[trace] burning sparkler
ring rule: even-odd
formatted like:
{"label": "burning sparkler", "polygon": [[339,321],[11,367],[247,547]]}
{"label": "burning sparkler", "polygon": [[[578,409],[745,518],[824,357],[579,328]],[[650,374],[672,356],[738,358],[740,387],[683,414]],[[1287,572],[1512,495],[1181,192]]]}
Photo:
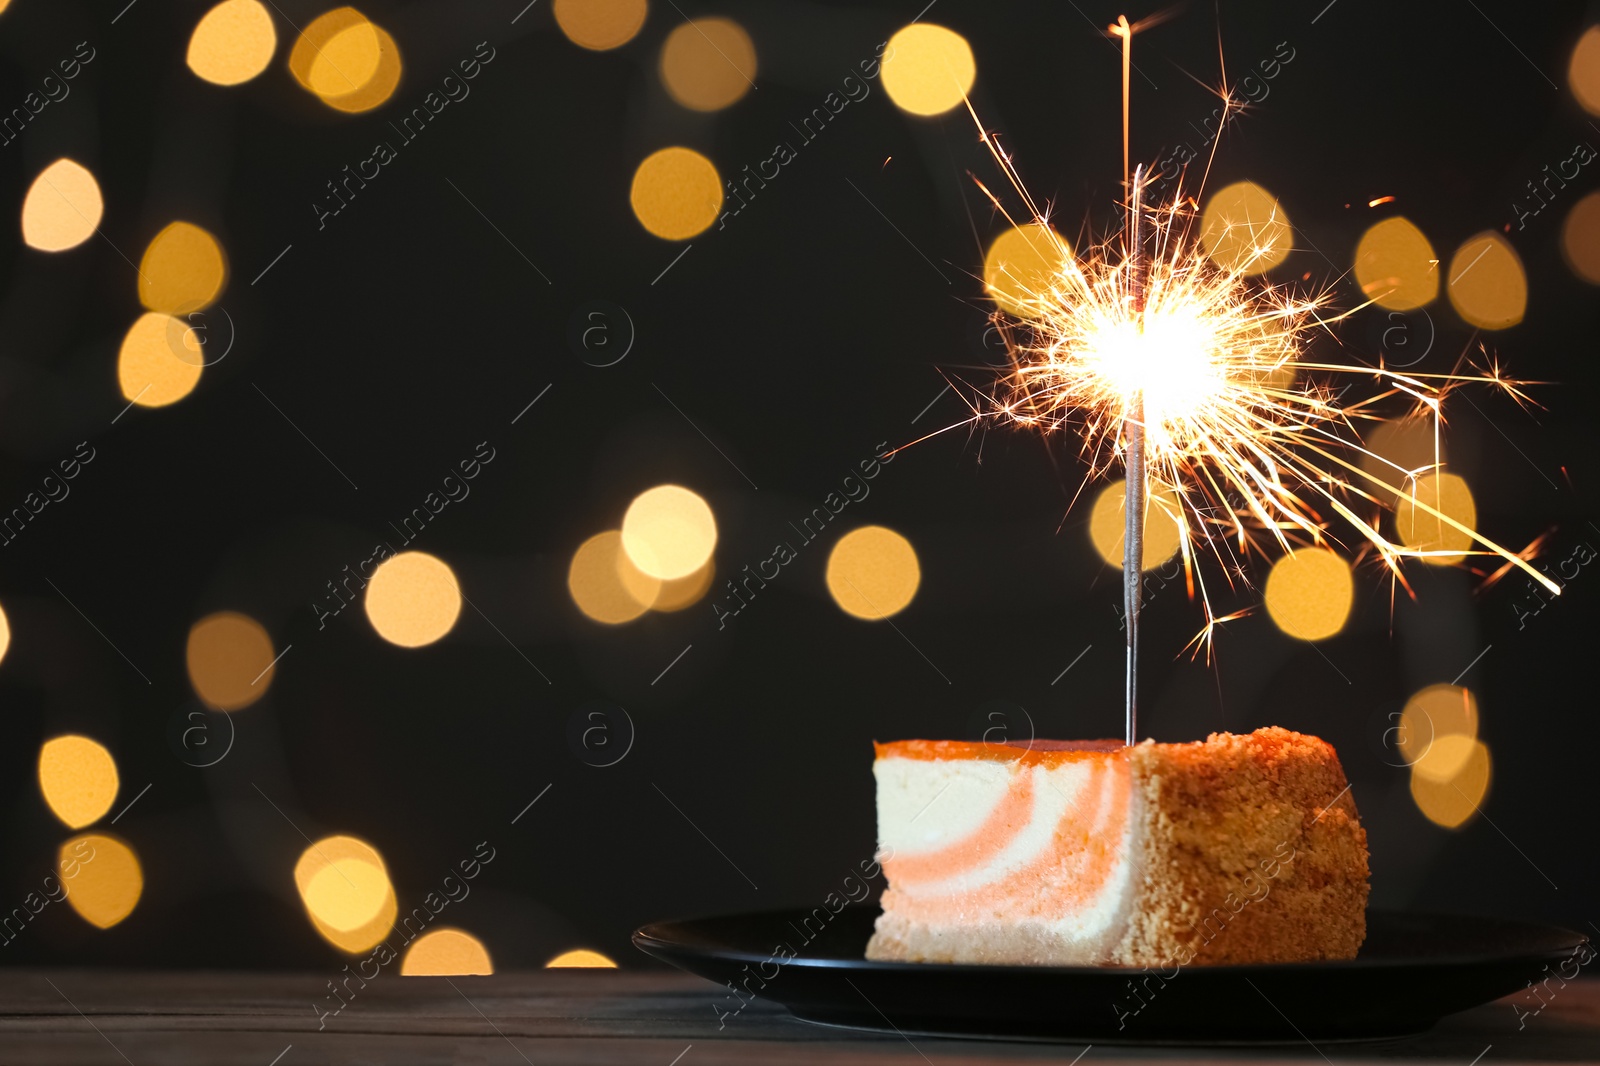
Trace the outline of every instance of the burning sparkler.
{"label": "burning sparkler", "polygon": [[[1309,333],[1334,323],[1325,294],[1302,296],[1250,277],[1273,249],[1251,235],[1252,251],[1230,266],[1213,261],[1193,236],[1193,203],[1178,196],[1163,204],[1146,204],[1142,169],[1128,170],[1128,76],[1134,32],[1156,20],[1130,25],[1124,16],[1109,32],[1122,39],[1126,225],[1119,239],[1076,254],[1059,239],[1023,186],[1008,156],[979,123],[983,138],[1040,234],[1053,242],[1062,264],[1042,285],[1017,285],[1007,294],[1013,318],[996,317],[1007,339],[1012,364],[989,408],[980,414],[1044,430],[1070,429],[1078,435],[1093,478],[1120,462],[1125,478],[1124,594],[1127,626],[1126,741],[1136,743],[1137,631],[1144,522],[1150,500],[1174,512],[1190,593],[1205,603],[1206,625],[1195,641],[1207,644],[1217,624],[1194,556],[1201,542],[1219,554],[1258,549],[1267,537],[1292,551],[1291,538],[1317,544],[1336,540],[1329,519],[1343,519],[1404,585],[1401,559],[1463,555],[1458,548],[1406,546],[1380,532],[1380,511],[1406,506],[1459,533],[1476,546],[1466,553],[1496,555],[1557,593],[1558,587],[1524,558],[1487,539],[1442,510],[1442,499],[1418,496],[1419,476],[1438,469],[1437,444],[1443,400],[1468,383],[1489,384],[1526,403],[1518,385],[1493,366],[1467,374],[1410,374],[1377,366],[1304,361]],[[1404,397],[1435,425],[1435,462],[1418,470],[1404,468],[1364,448],[1356,425],[1393,397]],[[1350,404],[1329,384],[1338,374],[1368,382],[1370,395]],[[994,205],[1015,224],[997,197],[984,188]]]}

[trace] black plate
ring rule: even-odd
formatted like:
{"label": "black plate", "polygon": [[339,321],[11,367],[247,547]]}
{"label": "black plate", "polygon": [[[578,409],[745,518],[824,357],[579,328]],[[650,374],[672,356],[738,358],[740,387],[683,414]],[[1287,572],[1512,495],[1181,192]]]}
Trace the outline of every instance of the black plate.
{"label": "black plate", "polygon": [[[1116,967],[1040,967],[872,962],[862,957],[878,908],[849,906],[834,916],[825,909],[763,912],[646,925],[632,935],[637,948],[691,973],[777,1001],[806,1021],[890,1032],[971,1037],[1104,1041],[1237,1043],[1384,1039],[1424,1032],[1442,1017],[1526,988],[1527,982],[1571,956],[1587,938],[1562,928],[1501,919],[1369,911],[1367,941],[1355,960],[1292,964],[1191,966],[1163,976]],[[779,950],[798,953],[785,960]]]}

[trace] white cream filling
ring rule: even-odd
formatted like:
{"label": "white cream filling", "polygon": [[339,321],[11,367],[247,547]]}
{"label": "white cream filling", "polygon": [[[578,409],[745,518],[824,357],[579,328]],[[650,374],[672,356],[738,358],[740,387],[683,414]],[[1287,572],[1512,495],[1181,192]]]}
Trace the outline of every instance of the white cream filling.
{"label": "white cream filling", "polygon": [[[976,831],[1005,797],[1014,773],[1032,773],[1034,795],[1026,826],[986,863],[936,882],[893,886],[909,898],[982,897],[982,892],[1052,849],[1057,827],[1073,808],[1093,803],[1096,797],[1087,791],[1095,778],[1092,762],[1075,760],[1051,767],[984,760],[928,760],[889,758],[875,764],[880,841],[898,856],[913,856],[950,846]],[[964,907],[950,925],[1007,923],[1053,940],[1071,942],[1092,951],[1107,950],[1126,926],[1133,878],[1132,839],[1138,820],[1132,803],[1121,826],[1114,823],[1115,797],[1105,796],[1090,831],[1091,837],[1120,832],[1115,866],[1098,892],[1076,911],[1058,916],[1012,915],[986,907]],[[1127,787],[1125,778],[1112,777],[1108,787]]]}

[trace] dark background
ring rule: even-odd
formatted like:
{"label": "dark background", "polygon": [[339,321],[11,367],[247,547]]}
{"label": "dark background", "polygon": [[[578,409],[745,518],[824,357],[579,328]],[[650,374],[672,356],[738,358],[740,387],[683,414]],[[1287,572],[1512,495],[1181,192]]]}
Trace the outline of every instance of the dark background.
{"label": "dark background", "polygon": [[[908,536],[923,563],[921,592],[891,626],[844,616],[822,582],[831,531],[720,632],[710,602],[609,630],[581,616],[564,588],[570,553],[651,484],[678,481],[705,495],[718,515],[718,582],[760,559],[861,460],[965,415],[945,385],[940,372],[983,366],[981,251],[1003,228],[964,172],[996,178],[964,112],[924,121],[899,112],[876,82],[735,218],[683,247],[646,234],[627,206],[633,168],[659,146],[693,146],[729,177],[756,163],[917,8],[914,4],[656,3],[640,36],[613,53],[584,52],[559,33],[544,0],[511,25],[524,0],[362,5],[399,42],[406,73],[389,105],[361,116],[333,113],[287,77],[288,24],[268,73],[232,90],[200,82],[182,62],[201,4],[143,0],[110,25],[120,4],[17,0],[0,19],[0,106],[12,107],[84,39],[98,58],[0,157],[0,204],[18,205],[37,171],[63,154],[89,165],[106,195],[103,237],[58,256],[26,249],[13,223],[0,254],[0,503],[10,508],[83,439],[98,452],[71,489],[0,553],[0,593],[15,636],[0,671],[0,890],[7,909],[40,883],[66,833],[41,801],[34,769],[40,742],[60,732],[87,731],[117,756],[125,802],[152,787],[112,830],[137,848],[147,882],[137,911],[105,932],[54,906],[5,950],[5,962],[315,967],[340,961],[306,921],[289,874],[309,835],[350,831],[380,848],[405,911],[485,839],[498,856],[445,919],[482,937],[502,969],[586,945],[634,966],[629,930],[659,917],[819,902],[873,849],[871,740],[969,735],[992,700],[1049,737],[1121,734],[1120,586],[1089,546],[1071,445],[1004,428],[942,435],[895,457],[839,527],[881,522]],[[1226,626],[1211,666],[1179,654],[1203,617],[1174,585],[1145,608],[1145,732],[1164,741],[1281,723],[1338,745],[1371,839],[1374,903],[1552,919],[1586,931],[1600,916],[1593,849],[1596,587],[1590,570],[1519,630],[1520,577],[1479,592],[1474,574],[1411,567],[1415,604],[1366,565],[1348,630],[1316,648],[1284,637],[1260,614]],[[1209,185],[1251,178],[1281,198],[1301,247],[1271,277],[1330,285],[1345,308],[1362,299],[1348,272],[1359,235],[1377,219],[1403,212],[1446,258],[1470,234],[1511,224],[1525,183],[1600,134],[1566,89],[1566,62],[1597,7],[1489,2],[1192,4],[1136,43],[1134,157],[1154,161],[1212,114],[1220,48],[1235,79],[1286,41],[1295,53],[1262,102],[1225,132]],[[1569,274],[1558,249],[1564,211],[1600,181],[1593,167],[1511,239],[1530,277],[1526,321],[1483,339],[1515,375],[1542,380],[1534,412],[1482,392],[1450,412],[1450,463],[1473,484],[1483,532],[1517,548],[1548,530],[1553,559],[1594,541],[1596,292]],[[973,102],[1066,233],[1111,219],[1120,173],[1118,52],[1101,34],[1120,6],[941,0],[925,17],[966,35],[978,59]],[[119,414],[116,349],[140,309],[130,262],[175,217],[205,225],[228,250],[234,350],[178,405]],[[415,545],[452,563],[472,603],[446,641],[412,652],[386,644],[354,608],[319,626],[313,602],[485,439],[497,457]],[[1478,693],[1495,775],[1483,816],[1452,832],[1425,821],[1382,734],[1411,691],[1456,677],[1488,646],[1462,680]],[[234,749],[206,770],[180,761],[169,730],[194,704],[183,666],[187,627],[223,607],[259,618],[287,652],[267,698],[234,716]],[[760,87],[725,112],[697,115],[672,103],[655,72],[661,40],[685,16],[732,16],[756,42]],[[480,40],[497,50],[465,101],[450,107],[322,231],[311,204]],[[574,313],[596,298],[625,307],[638,341],[617,366],[586,366],[567,339]],[[597,769],[568,741],[568,719],[600,700],[626,707],[637,733],[626,759]],[[1376,359],[1388,314],[1370,307],[1317,343],[1328,358]],[[1474,338],[1441,298],[1428,311],[1438,338],[1419,370],[1447,370]],[[328,5],[281,0],[282,16],[302,26]]]}

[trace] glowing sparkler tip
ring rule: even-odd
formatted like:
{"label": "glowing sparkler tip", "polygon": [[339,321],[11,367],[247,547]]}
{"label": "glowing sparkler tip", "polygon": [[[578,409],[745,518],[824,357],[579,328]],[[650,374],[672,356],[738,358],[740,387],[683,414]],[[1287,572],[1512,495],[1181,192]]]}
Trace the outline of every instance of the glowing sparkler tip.
{"label": "glowing sparkler tip", "polygon": [[[1371,471],[1373,455],[1362,442],[1358,423],[1376,418],[1375,405],[1400,397],[1441,426],[1443,399],[1468,383],[1492,384],[1522,397],[1496,365],[1472,375],[1407,373],[1382,366],[1306,360],[1310,336],[1344,317],[1329,312],[1326,294],[1301,294],[1247,277],[1249,258],[1226,266],[1210,260],[1194,235],[1195,211],[1180,193],[1164,204],[1142,209],[1150,235],[1148,262],[1134,272],[1127,244],[1103,243],[1064,253],[1061,267],[1030,288],[1013,285],[1005,295],[1011,364],[988,413],[1044,431],[1070,429],[1079,440],[1092,479],[1123,463],[1129,419],[1141,429],[1149,488],[1179,501],[1186,564],[1202,544],[1231,558],[1230,544],[1261,553],[1274,541],[1280,550],[1332,540],[1332,521],[1345,521],[1397,577],[1404,560],[1493,553],[1546,585],[1545,575],[1425,499],[1411,470],[1410,489]],[[1364,511],[1372,505],[1440,525],[1464,550],[1454,553],[1392,541]],[[1332,382],[1341,377],[1369,380],[1369,395],[1349,400]],[[1202,642],[1229,616],[1214,617],[1209,610]],[[994,155],[1017,188],[1022,188],[1006,157]],[[1204,579],[1196,577],[1197,593],[1205,600]]]}

